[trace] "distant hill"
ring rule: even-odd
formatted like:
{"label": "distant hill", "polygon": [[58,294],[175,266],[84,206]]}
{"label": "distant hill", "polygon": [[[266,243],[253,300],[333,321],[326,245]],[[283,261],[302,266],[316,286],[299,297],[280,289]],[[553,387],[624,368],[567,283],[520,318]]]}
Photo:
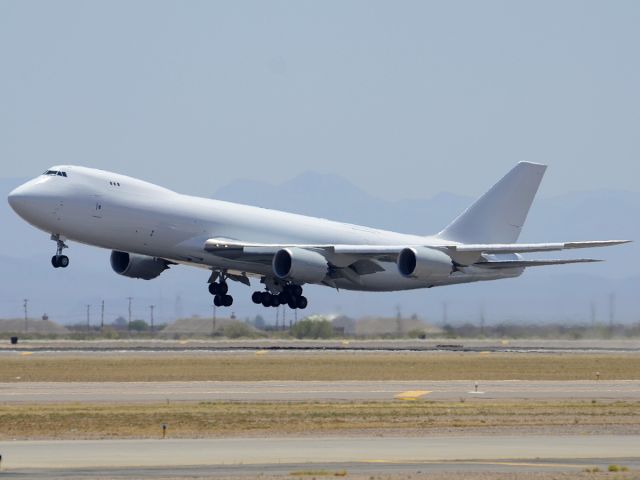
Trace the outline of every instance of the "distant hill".
{"label": "distant hill", "polygon": [[[619,247],[552,256],[592,256],[608,260],[599,264],[531,269],[518,279],[418,291],[380,294],[337,291],[320,287],[306,288],[311,305],[304,315],[314,312],[344,314],[357,317],[365,315],[394,316],[398,307],[406,317],[414,313],[433,324],[444,319],[445,303],[447,320],[478,321],[483,313],[487,322],[528,320],[590,321],[593,302],[597,320],[608,321],[610,294],[614,292],[614,318],[625,322],[640,321],[640,275],[635,268],[640,262],[640,247],[635,243]],[[99,323],[99,302],[104,299],[107,324],[119,316],[127,316],[127,296],[133,296],[134,318],[147,318],[150,304],[156,305],[156,321],[164,323],[185,315],[211,315],[211,299],[206,290],[206,271],[175,266],[157,279],[147,282],[120,277],[110,270],[107,251],[74,244],[70,250],[71,267],[64,271],[52,269],[48,262],[55,248],[48,236],[23,222],[11,211],[6,201],[0,199],[0,224],[4,233],[0,238],[0,316],[19,317],[22,312],[22,299],[29,298],[30,315],[48,314],[67,323],[76,323],[86,318],[86,304],[91,304],[92,323]],[[437,232],[471,203],[472,198],[445,193],[393,202],[371,195],[338,176],[309,172],[280,184],[238,180],[214,193],[215,198],[279,209],[405,232],[427,234]],[[575,192],[535,201],[520,241],[555,241],[618,238],[640,239],[640,192],[603,191]],[[249,298],[253,289],[233,284],[232,291],[236,300],[232,309],[241,320],[260,314],[269,322],[275,322],[276,309],[265,310],[252,304]],[[4,198],[22,179],[0,179],[0,197]]]}
{"label": "distant hill", "polygon": [[[32,319],[28,319],[26,326],[28,334],[51,335],[64,335],[69,333],[69,330],[63,326],[50,320]],[[0,319],[0,334],[15,334],[19,335],[25,333],[25,321],[23,317],[22,319]]]}

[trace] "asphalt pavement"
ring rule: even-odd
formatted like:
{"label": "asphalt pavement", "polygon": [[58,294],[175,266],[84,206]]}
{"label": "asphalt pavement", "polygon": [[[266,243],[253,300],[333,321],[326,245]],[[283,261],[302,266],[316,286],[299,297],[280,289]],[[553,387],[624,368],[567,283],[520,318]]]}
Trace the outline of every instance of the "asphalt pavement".
{"label": "asphalt pavement", "polygon": [[640,380],[593,381],[525,381],[521,380],[487,381],[456,380],[452,381],[254,381],[234,382],[230,381],[142,382],[14,382],[0,383],[0,402],[7,404],[16,403],[53,403],[74,402],[97,403],[145,403],[173,401],[378,401],[400,399],[458,400],[462,398],[509,399],[586,399],[609,400],[640,400]]}

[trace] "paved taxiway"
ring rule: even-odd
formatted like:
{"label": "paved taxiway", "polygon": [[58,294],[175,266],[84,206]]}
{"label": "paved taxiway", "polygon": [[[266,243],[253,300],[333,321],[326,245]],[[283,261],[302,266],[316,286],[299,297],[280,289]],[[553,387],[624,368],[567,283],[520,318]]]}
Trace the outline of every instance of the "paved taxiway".
{"label": "paved taxiway", "polygon": [[640,436],[605,435],[601,436],[506,436],[502,435],[480,436],[476,435],[460,436],[448,435],[412,438],[394,437],[321,437],[265,438],[134,440],[56,441],[30,441],[0,442],[3,470],[24,469],[70,469],[152,467],[176,467],[194,465],[252,465],[322,463],[411,463],[473,460],[477,461],[543,459],[562,461],[566,464],[579,459],[637,459],[639,455]]}
{"label": "paved taxiway", "polygon": [[108,403],[145,403],[171,401],[379,401],[397,398],[420,398],[436,400],[457,400],[461,398],[510,399],[531,399],[535,400],[556,399],[640,400],[640,380],[594,381],[525,381],[517,380],[495,381],[479,381],[476,393],[475,381],[448,381],[272,381],[222,382],[218,381],[158,382],[24,382],[0,383],[0,403],[60,403],[65,402]]}

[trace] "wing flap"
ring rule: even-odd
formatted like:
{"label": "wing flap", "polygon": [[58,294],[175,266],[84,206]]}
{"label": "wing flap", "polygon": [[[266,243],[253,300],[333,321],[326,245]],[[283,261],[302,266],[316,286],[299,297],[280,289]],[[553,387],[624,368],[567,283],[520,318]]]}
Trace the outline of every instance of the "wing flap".
{"label": "wing flap", "polygon": [[606,240],[602,241],[590,241],[568,242],[557,243],[505,244],[473,244],[451,245],[444,247],[457,252],[472,252],[496,254],[509,253],[522,253],[533,252],[556,251],[568,249],[589,248],[603,247],[629,243],[631,240]]}
{"label": "wing flap", "polygon": [[538,260],[515,260],[495,261],[479,262],[474,264],[473,266],[482,268],[493,269],[525,268],[538,266],[559,265],[564,264],[587,263],[601,262],[602,260],[586,258],[580,259],[560,259]]}

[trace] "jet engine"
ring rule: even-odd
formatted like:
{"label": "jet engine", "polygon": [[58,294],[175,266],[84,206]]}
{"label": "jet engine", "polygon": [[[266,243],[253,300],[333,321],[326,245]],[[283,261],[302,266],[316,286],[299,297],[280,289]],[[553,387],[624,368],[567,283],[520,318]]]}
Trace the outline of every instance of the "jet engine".
{"label": "jet engine", "polygon": [[156,258],[147,256],[118,251],[112,251],[110,258],[111,267],[118,274],[128,277],[149,280],[157,277],[165,270],[169,268],[166,260]]}
{"label": "jet engine", "polygon": [[399,254],[397,260],[398,270],[402,276],[423,279],[437,277],[445,277],[452,273],[454,266],[451,258],[441,251],[425,247],[412,247],[404,248]]}
{"label": "jet engine", "polygon": [[319,283],[326,277],[328,270],[328,263],[324,256],[317,252],[300,248],[295,247],[291,248],[284,248],[277,251],[273,258],[272,267],[275,276],[283,280],[291,280],[302,283]]}

